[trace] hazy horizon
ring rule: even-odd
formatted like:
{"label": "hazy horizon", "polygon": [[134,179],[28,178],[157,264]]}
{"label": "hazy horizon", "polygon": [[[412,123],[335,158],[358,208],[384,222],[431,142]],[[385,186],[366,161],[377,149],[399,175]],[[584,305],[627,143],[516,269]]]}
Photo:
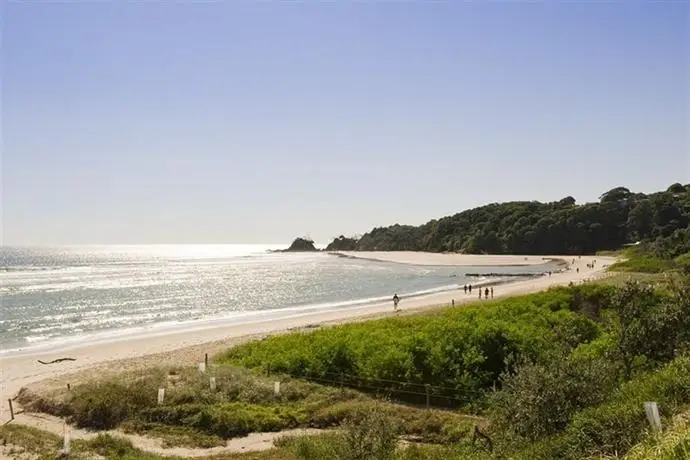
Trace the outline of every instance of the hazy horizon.
{"label": "hazy horizon", "polygon": [[597,201],[600,194],[619,185],[644,194],[666,189],[673,182],[690,183],[690,3],[328,3],[74,3],[3,2],[0,6],[2,21],[2,244],[10,246],[133,244],[285,244],[305,234],[322,244],[339,235],[363,234],[375,226],[419,223],[493,202],[533,200],[553,201],[572,195],[579,203]]}

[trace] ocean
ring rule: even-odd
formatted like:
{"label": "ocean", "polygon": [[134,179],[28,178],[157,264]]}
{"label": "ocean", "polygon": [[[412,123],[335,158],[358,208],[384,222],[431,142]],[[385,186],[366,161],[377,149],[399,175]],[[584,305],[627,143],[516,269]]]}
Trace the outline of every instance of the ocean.
{"label": "ocean", "polygon": [[486,271],[513,273],[540,273],[554,265],[523,267],[491,267],[490,271],[478,267],[418,266],[339,257],[325,253],[275,253],[270,250],[286,248],[286,245],[141,245],[137,246],[80,246],[32,248],[0,247],[0,353],[111,338],[131,334],[154,334],[170,330],[236,323],[260,316],[266,320],[298,315],[310,311],[348,308],[388,300],[397,292],[402,298],[455,289],[478,279],[465,277],[466,273]]}

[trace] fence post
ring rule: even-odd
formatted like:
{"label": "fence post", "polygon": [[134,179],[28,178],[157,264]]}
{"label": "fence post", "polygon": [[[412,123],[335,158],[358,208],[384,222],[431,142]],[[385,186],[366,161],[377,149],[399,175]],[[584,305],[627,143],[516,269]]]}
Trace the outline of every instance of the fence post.
{"label": "fence post", "polygon": [[63,426],[63,453],[64,455],[69,457],[70,453],[70,433],[69,428],[66,422],[65,422]]}
{"label": "fence post", "polygon": [[649,423],[650,423],[652,430],[659,433],[662,429],[659,412],[658,411],[658,406],[656,402],[645,402],[644,405],[645,412]]}
{"label": "fence post", "polygon": [[208,353],[205,353],[205,360],[204,358],[205,369],[208,369]]}
{"label": "fence post", "polygon": [[280,381],[275,381],[274,384],[274,394],[275,396],[279,396],[280,394]]}
{"label": "fence post", "polygon": [[214,377],[210,377],[210,389],[211,391],[215,391],[216,389],[216,378]]}
{"label": "fence post", "polygon": [[8,399],[9,406],[10,412],[11,420],[14,420],[14,413],[13,409],[12,400],[10,399]]}
{"label": "fence post", "polygon": [[266,369],[266,375],[269,376],[271,375],[271,372],[270,363],[268,363]]}
{"label": "fence post", "polygon": [[159,388],[158,393],[158,403],[159,405],[163,404],[165,395],[165,389],[163,388]]}
{"label": "fence post", "polygon": [[429,409],[430,407],[430,385],[428,384],[425,385],[426,393],[426,408]]}

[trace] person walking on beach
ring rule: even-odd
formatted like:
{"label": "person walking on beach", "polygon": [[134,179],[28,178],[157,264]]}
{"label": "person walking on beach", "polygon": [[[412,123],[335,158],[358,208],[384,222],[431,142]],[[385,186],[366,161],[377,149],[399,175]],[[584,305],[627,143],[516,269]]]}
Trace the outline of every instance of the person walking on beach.
{"label": "person walking on beach", "polygon": [[482,297],[482,291],[480,287],[479,292],[479,298],[481,301]]}
{"label": "person walking on beach", "polygon": [[465,294],[467,294],[468,288],[467,284],[464,285],[464,290]]}
{"label": "person walking on beach", "polygon": [[393,297],[394,309],[394,311],[397,311],[398,306],[400,299],[397,294],[396,292]]}
{"label": "person walking on beach", "polygon": [[490,289],[491,299],[495,298],[494,297],[494,289],[492,286]]}
{"label": "person walking on beach", "polygon": [[473,285],[469,284],[469,288],[468,288],[469,290],[470,295],[472,292],[472,286]]}
{"label": "person walking on beach", "polygon": [[485,299],[488,299],[489,297],[489,288],[487,288],[489,287],[485,288]]}

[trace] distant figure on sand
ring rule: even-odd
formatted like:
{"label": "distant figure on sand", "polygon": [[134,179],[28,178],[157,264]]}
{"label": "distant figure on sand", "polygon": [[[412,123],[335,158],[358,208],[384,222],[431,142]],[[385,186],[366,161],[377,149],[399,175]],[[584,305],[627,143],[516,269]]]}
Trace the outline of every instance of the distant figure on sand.
{"label": "distant figure on sand", "polygon": [[491,299],[493,299],[494,295],[494,289],[492,286],[490,289]]}
{"label": "distant figure on sand", "polygon": [[397,309],[400,299],[397,294],[396,292],[393,297],[394,309],[394,310],[398,310]]}
{"label": "distant figure on sand", "polygon": [[482,299],[482,291],[480,287],[479,292],[479,299]]}
{"label": "distant figure on sand", "polygon": [[464,285],[464,290],[465,294],[467,294],[468,288],[467,284]]}
{"label": "distant figure on sand", "polygon": [[485,294],[484,296],[486,300],[487,299],[489,298],[489,288],[488,287],[486,288],[485,289],[484,295]]}
{"label": "distant figure on sand", "polygon": [[469,292],[471,295],[472,291],[472,286],[470,283],[468,290],[469,288]]}

